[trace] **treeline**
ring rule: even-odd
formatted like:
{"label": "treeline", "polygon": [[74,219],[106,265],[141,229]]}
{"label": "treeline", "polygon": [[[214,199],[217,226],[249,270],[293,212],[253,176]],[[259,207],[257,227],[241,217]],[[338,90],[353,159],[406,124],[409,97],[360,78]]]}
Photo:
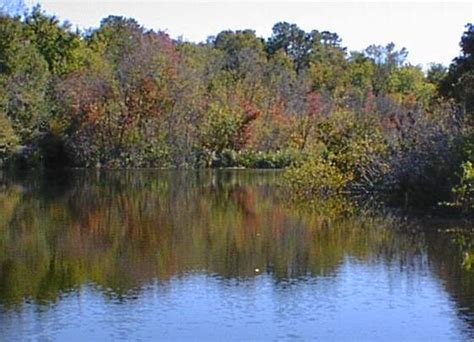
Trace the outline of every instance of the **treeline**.
{"label": "treeline", "polygon": [[[294,24],[277,22],[269,39],[258,38],[253,30],[224,31],[200,44],[173,40],[164,32],[145,29],[133,19],[111,16],[102,20],[99,28],[80,32],[36,7],[22,16],[0,15],[0,159],[3,165],[105,167],[284,167],[296,164],[290,173],[295,190],[305,193],[344,191],[364,191],[384,187],[417,193],[436,193],[435,199],[448,199],[455,184],[459,184],[460,165],[471,159],[470,119],[473,112],[474,73],[472,52],[474,27],[469,24],[461,42],[462,53],[448,69],[434,64],[425,75],[421,68],[406,63],[407,51],[393,46],[371,46],[361,52],[348,52],[337,33],[316,30],[306,32]],[[468,175],[471,165],[465,163],[464,168]],[[457,191],[461,193],[465,184],[461,182]]]}

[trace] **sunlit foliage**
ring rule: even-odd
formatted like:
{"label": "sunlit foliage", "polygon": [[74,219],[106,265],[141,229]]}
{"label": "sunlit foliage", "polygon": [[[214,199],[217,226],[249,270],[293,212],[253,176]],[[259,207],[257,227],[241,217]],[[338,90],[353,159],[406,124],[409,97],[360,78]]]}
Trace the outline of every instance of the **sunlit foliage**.
{"label": "sunlit foliage", "polygon": [[[337,33],[321,30],[304,31],[295,24],[284,22],[276,23],[268,40],[258,36],[251,30],[223,31],[199,44],[170,39],[166,33],[147,29],[131,18],[112,16],[103,19],[98,28],[81,32],[45,13],[37,6],[20,16],[12,16],[12,11],[0,10],[0,109],[3,128],[1,160],[45,167],[73,166],[117,168],[140,167],[272,167],[301,166],[317,178],[319,174],[340,175],[344,181],[337,184],[338,191],[371,191],[382,188],[395,189],[400,193],[422,193],[428,189],[433,201],[453,199],[451,191],[460,176],[459,170],[463,157],[462,137],[469,137],[472,97],[469,78],[472,73],[472,25],[468,25],[461,41],[462,52],[447,71],[438,65],[433,65],[426,75],[420,67],[407,64],[408,51],[391,43],[384,46],[372,45],[360,52],[348,52]],[[439,179],[448,179],[447,185],[439,189]],[[307,180],[314,187],[320,180]],[[327,191],[334,184],[322,187]]]}

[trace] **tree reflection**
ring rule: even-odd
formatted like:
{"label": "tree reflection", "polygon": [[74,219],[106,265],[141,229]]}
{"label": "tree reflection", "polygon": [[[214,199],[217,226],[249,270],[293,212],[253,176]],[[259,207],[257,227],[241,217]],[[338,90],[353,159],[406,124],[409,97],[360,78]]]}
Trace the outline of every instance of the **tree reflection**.
{"label": "tree reflection", "polygon": [[305,210],[299,205],[288,203],[285,192],[279,185],[281,175],[277,172],[212,171],[194,172],[149,171],[117,172],[78,171],[59,177],[55,176],[6,181],[4,177],[0,199],[0,301],[5,307],[20,306],[26,299],[41,302],[55,302],[65,292],[76,289],[87,283],[93,283],[107,295],[120,297],[156,280],[163,282],[195,271],[235,279],[245,279],[264,272],[272,275],[276,281],[305,277],[331,276],[348,256],[366,263],[383,261],[388,264],[412,265],[422,253],[427,253],[438,273],[446,282],[446,287],[460,305],[467,308],[468,315],[473,312],[472,302],[474,290],[472,269],[463,268],[465,252],[460,250],[451,238],[447,244],[445,234],[412,235],[399,232],[397,220],[373,215],[340,215],[352,204],[336,199],[312,203],[313,211]]}

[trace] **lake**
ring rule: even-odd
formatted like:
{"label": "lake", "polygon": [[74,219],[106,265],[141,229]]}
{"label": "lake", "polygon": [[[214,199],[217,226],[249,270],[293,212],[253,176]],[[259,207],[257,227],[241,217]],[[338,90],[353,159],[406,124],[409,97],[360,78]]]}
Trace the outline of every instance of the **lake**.
{"label": "lake", "polygon": [[474,232],[469,222],[427,221],[408,222],[384,215],[370,214],[342,215],[349,204],[330,200],[315,205],[319,210],[308,210],[290,201],[282,185],[282,173],[277,171],[88,171],[74,170],[70,172],[0,177],[0,340],[63,340],[67,341],[102,340],[307,340],[474,340]]}

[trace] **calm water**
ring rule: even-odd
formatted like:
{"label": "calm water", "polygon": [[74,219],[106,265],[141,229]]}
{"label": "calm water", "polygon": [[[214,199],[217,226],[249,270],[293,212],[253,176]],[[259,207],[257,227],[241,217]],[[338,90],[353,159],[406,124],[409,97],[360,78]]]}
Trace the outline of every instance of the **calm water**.
{"label": "calm water", "polygon": [[334,202],[321,203],[318,212],[310,213],[288,202],[280,185],[281,173],[246,171],[184,172],[154,171],[115,172],[76,171],[65,174],[30,177],[0,177],[0,340],[118,340],[122,339],[211,340],[293,340],[310,339],[335,340],[474,340],[474,232],[468,224],[422,222],[423,230],[412,234],[407,227],[416,227],[410,222],[402,224],[393,219],[366,215],[344,218],[337,214],[348,205]]}

